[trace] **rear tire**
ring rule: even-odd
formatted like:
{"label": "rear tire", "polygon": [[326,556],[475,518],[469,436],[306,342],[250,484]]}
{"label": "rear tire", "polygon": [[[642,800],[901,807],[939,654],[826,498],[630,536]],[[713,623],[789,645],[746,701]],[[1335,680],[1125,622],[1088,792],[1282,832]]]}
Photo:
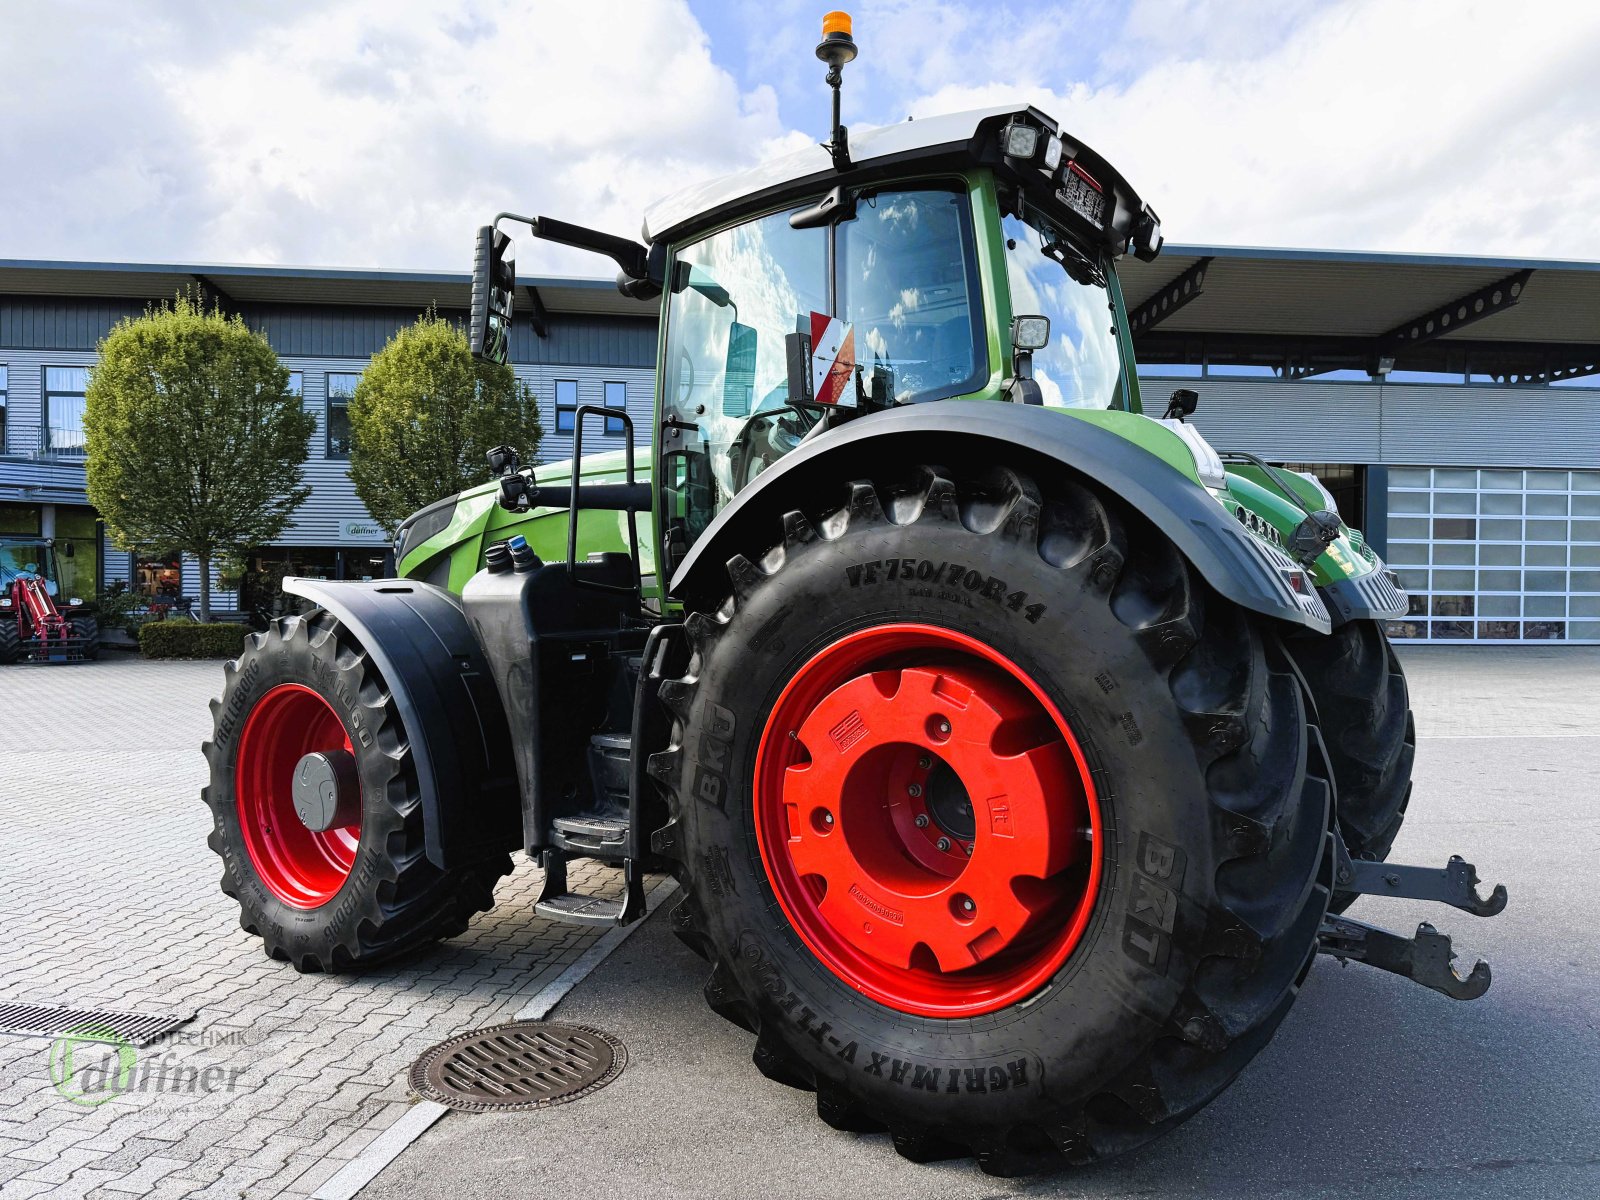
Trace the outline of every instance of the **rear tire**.
{"label": "rear tire", "polygon": [[74,637],[80,640],[81,653],[84,660],[93,661],[99,658],[101,644],[98,623],[94,617],[72,617],[71,622]]}
{"label": "rear tire", "polygon": [[[510,871],[510,856],[501,853],[467,867],[442,872],[426,858],[420,789],[404,726],[395,698],[354,635],[329,612],[314,609],[310,614],[281,618],[265,633],[251,634],[240,659],[227,665],[223,696],[212,704],[215,737],[203,747],[210,766],[210,784],[201,794],[214,819],[208,844],[223,860],[222,891],[239,902],[241,928],[262,939],[266,953],[304,972],[362,968],[465,930],[472,914],[492,908],[494,883]],[[289,791],[297,762],[305,752],[337,752],[341,746],[354,760],[358,793],[350,822],[314,835],[295,816]]]}
{"label": "rear tire", "polygon": [[[782,517],[782,540],[756,561],[729,560],[733,593],[716,614],[694,613],[686,624],[692,652],[686,675],[661,689],[674,720],[672,743],[649,764],[668,791],[671,819],[655,840],[685,888],[674,929],[714,965],[705,993],[714,1011],[757,1034],[753,1061],[769,1077],[816,1092],[819,1117],[839,1129],[888,1128],[901,1155],[920,1161],[973,1153],[985,1170],[1006,1175],[1066,1160],[1081,1164],[1138,1146],[1188,1118],[1225,1087],[1273,1034],[1310,966],[1331,883],[1331,792],[1305,693],[1267,624],[1209,593],[1161,534],[1115,499],[1066,481],[1045,499],[1030,479],[1005,469],[951,479],[933,467],[852,485],[847,505],[813,523],[797,511]],[[1035,991],[1010,999],[980,974],[1006,954],[1026,963],[1035,943],[1020,939],[969,969],[949,969],[914,947],[902,974],[941,984],[950,1016],[928,1015],[930,992],[851,979],[817,924],[828,890],[808,910],[770,849],[811,837],[792,823],[788,839],[772,837],[774,781],[794,778],[762,766],[764,753],[812,770],[860,743],[875,754],[870,707],[805,725],[804,739],[762,724],[788,711],[790,689],[847,645],[909,624],[971,640],[1051,705],[1080,749],[1097,815],[1099,880],[1080,937]],[[860,667],[881,691],[950,662],[942,651],[908,650]],[[850,889],[863,920],[926,931],[929,919],[895,924],[893,907]],[[979,838],[995,835],[993,799],[977,805]],[[839,805],[839,831],[851,840],[848,799]],[[1029,936],[1048,942],[1053,924]]]}
{"label": "rear tire", "polygon": [[[1404,672],[1380,624],[1370,620],[1353,620],[1324,637],[1306,635],[1291,639],[1287,645],[1307,684],[1316,705],[1337,789],[1337,822],[1348,853],[1354,860],[1385,861],[1401,828],[1411,795],[1415,732]],[[1332,910],[1340,913],[1355,900],[1355,894],[1336,893]]]}

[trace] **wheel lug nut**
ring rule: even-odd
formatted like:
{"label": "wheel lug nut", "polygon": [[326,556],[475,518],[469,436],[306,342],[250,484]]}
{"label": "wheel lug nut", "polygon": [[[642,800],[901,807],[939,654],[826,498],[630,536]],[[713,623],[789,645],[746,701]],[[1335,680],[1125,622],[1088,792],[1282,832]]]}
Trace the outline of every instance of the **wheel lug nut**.
{"label": "wheel lug nut", "polygon": [[960,904],[963,911],[969,913],[974,913],[976,910],[975,902],[969,897],[962,897]]}
{"label": "wheel lug nut", "polygon": [[831,812],[824,811],[821,818],[824,825],[831,827],[834,823],[835,818]]}
{"label": "wheel lug nut", "polygon": [[951,724],[947,721],[940,721],[937,728],[940,734],[947,735],[951,732]]}
{"label": "wheel lug nut", "polygon": [[919,814],[914,819],[915,825],[919,828],[926,828],[929,823],[929,817],[925,814]]}
{"label": "wheel lug nut", "polygon": [[973,844],[969,843],[965,845],[965,854],[970,857],[973,853],[974,848]]}
{"label": "wheel lug nut", "polygon": [[932,766],[932,756],[924,755],[918,758],[917,765],[920,770],[929,770]]}
{"label": "wheel lug nut", "polygon": [[949,851],[952,842],[946,837],[941,837],[936,842],[937,848],[941,851]]}
{"label": "wheel lug nut", "polygon": [[918,784],[913,783],[909,785],[907,790],[909,795],[914,798],[922,796],[922,787]]}

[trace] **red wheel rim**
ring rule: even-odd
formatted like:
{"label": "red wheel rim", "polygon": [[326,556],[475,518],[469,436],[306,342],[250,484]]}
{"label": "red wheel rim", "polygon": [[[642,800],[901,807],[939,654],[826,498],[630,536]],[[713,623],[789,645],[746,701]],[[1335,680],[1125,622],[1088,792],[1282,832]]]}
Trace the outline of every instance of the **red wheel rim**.
{"label": "red wheel rim", "polygon": [[827,970],[868,997],[902,1012],[932,1017],[966,1017],[996,1011],[1032,995],[1057,972],[1083,937],[1100,880],[1101,826],[1091,772],[1066,720],[1030,676],[990,647],[956,631],[923,625],[893,623],[840,638],[801,667],[779,698],[764,731],[756,765],[755,824],[761,857],[785,915]]}
{"label": "red wheel rim", "polygon": [[307,753],[354,749],[338,715],[318,693],[300,684],[280,684],[269,690],[253,708],[240,735],[235,777],[238,817],[245,845],[259,878],[272,893],[291,906],[308,909],[318,907],[336,896],[353,868],[360,837],[359,808],[355,822],[316,833],[300,821],[293,803],[292,784],[297,765]]}

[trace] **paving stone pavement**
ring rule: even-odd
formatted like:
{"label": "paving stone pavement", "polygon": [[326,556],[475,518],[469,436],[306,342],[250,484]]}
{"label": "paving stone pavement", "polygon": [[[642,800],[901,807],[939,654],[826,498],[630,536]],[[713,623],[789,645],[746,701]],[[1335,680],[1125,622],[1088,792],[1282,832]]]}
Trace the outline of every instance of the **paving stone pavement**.
{"label": "paving stone pavement", "polygon": [[[410,1107],[404,1073],[423,1049],[458,1032],[510,1019],[532,993],[561,973],[600,935],[585,928],[547,922],[531,912],[540,874],[523,857],[496,893],[496,908],[478,917],[465,935],[402,962],[356,976],[303,976],[263,955],[258,941],[239,930],[236,905],[219,891],[220,862],[204,844],[211,820],[199,797],[206,770],[199,746],[211,730],[207,701],[221,690],[219,663],[155,663],[116,657],[92,664],[0,667],[0,830],[0,1001],[196,1016],[166,1042],[139,1049],[125,1089],[90,1089],[80,1099],[111,1098],[92,1106],[68,1100],[52,1082],[52,1041],[0,1034],[0,1200],[34,1197],[262,1197],[309,1194]],[[119,1077],[116,1057],[79,1048],[67,1091]],[[621,879],[610,867],[574,864],[573,886],[606,892]]]}

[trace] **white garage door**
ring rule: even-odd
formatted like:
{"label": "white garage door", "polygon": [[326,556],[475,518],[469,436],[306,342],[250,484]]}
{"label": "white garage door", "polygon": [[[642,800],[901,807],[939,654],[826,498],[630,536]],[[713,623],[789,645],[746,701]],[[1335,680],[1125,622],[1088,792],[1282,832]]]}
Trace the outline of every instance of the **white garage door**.
{"label": "white garage door", "polygon": [[1413,641],[1600,642],[1600,471],[1585,471],[1395,467],[1389,471],[1389,561],[1401,575],[1413,599],[1409,618],[1391,623],[1391,637]]}

